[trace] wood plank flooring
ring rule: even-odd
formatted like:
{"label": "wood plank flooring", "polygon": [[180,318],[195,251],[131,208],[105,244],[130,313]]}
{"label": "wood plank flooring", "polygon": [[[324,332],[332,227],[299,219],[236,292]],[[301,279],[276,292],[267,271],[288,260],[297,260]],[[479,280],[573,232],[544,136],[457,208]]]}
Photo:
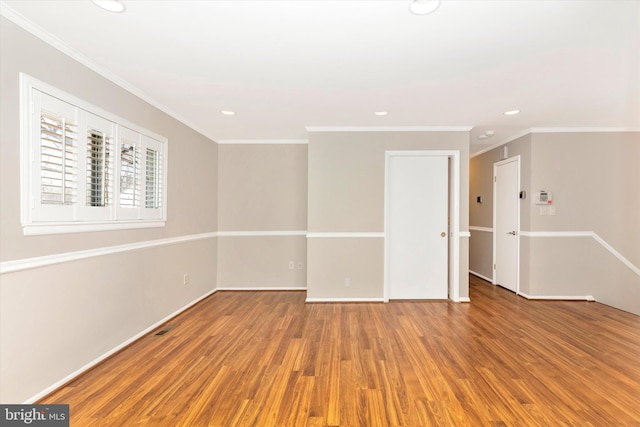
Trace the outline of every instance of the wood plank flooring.
{"label": "wood plank flooring", "polygon": [[71,426],[344,426],[640,426],[640,317],[592,302],[529,301],[471,276],[470,303],[397,301],[388,303],[304,304],[305,292],[218,292],[168,323],[176,326],[162,337],[150,334],[39,402],[70,404]]}

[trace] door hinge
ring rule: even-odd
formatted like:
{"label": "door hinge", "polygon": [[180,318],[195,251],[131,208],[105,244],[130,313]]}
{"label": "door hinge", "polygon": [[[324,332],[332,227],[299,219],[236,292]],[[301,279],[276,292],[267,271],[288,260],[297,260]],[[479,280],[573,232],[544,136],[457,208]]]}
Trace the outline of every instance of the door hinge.
{"label": "door hinge", "polygon": [[496,264],[493,264],[493,268],[495,271],[496,267]]}
{"label": "door hinge", "polygon": [[497,176],[494,176],[494,182],[497,182]]}

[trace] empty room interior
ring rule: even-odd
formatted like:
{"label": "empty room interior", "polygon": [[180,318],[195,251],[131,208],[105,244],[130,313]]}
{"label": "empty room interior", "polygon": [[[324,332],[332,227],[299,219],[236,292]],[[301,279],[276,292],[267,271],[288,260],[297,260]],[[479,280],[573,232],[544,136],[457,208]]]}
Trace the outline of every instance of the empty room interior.
{"label": "empty room interior", "polygon": [[0,404],[68,404],[73,426],[409,426],[640,425],[640,0],[583,1],[469,0],[217,1],[42,1],[0,0]]}

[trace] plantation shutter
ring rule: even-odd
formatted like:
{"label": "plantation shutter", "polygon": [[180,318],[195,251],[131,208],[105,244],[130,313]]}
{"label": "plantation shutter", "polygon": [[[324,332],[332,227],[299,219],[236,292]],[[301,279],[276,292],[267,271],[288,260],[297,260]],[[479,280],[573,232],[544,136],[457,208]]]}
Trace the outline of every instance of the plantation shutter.
{"label": "plantation shutter", "polygon": [[160,153],[156,150],[148,148],[146,150],[146,175],[145,208],[152,209],[157,208],[161,206],[161,196],[159,184],[161,181],[161,174],[159,169],[160,161]]}
{"label": "plantation shutter", "polygon": [[87,148],[86,177],[87,181],[86,190],[86,206],[105,207],[110,205],[110,196],[109,192],[110,186],[110,166],[111,138],[103,132],[95,129],[89,129],[87,137]]}
{"label": "plantation shutter", "polygon": [[77,202],[78,194],[78,131],[77,124],[71,119],[59,116],[54,113],[42,111],[40,115],[40,200],[41,204],[62,205],[72,205]]}
{"label": "plantation shutter", "polygon": [[143,217],[150,219],[158,219],[164,216],[165,195],[163,191],[165,187],[164,183],[165,181],[165,153],[163,145],[160,141],[143,135],[142,142],[145,154],[145,193],[143,209]]}
{"label": "plantation shutter", "polygon": [[134,208],[140,206],[141,193],[140,176],[140,146],[133,142],[125,142],[121,144],[120,155],[120,207],[127,208]]}
{"label": "plantation shutter", "polygon": [[86,111],[81,110],[85,119],[81,120],[80,132],[84,137],[84,144],[81,148],[79,165],[80,171],[79,178],[81,196],[76,209],[76,216],[78,220],[108,221],[115,218],[114,205],[114,169],[117,162],[114,156],[115,152],[115,138],[117,125],[112,121]]}

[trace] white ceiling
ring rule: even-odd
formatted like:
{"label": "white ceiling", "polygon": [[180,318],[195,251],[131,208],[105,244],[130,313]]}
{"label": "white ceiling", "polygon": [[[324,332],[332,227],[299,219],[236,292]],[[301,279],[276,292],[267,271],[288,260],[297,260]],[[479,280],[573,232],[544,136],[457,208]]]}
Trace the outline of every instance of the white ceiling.
{"label": "white ceiling", "polygon": [[[17,21],[34,24],[32,32],[43,31],[66,45],[85,63],[214,140],[245,139],[306,139],[306,126],[390,127],[403,126],[472,126],[472,153],[501,142],[530,128],[618,127],[640,129],[640,0],[543,1],[446,1],[430,16],[415,16],[408,11],[408,0],[272,1],[144,1],[124,0],[128,10],[120,15],[103,11],[87,0],[63,1],[31,1],[3,0],[3,14]],[[487,130],[496,130],[495,136],[481,143],[476,137]],[[517,108],[523,112],[508,118],[502,112]],[[236,111],[236,116],[220,115],[222,108]],[[390,112],[383,117],[373,115],[378,109]]]}

